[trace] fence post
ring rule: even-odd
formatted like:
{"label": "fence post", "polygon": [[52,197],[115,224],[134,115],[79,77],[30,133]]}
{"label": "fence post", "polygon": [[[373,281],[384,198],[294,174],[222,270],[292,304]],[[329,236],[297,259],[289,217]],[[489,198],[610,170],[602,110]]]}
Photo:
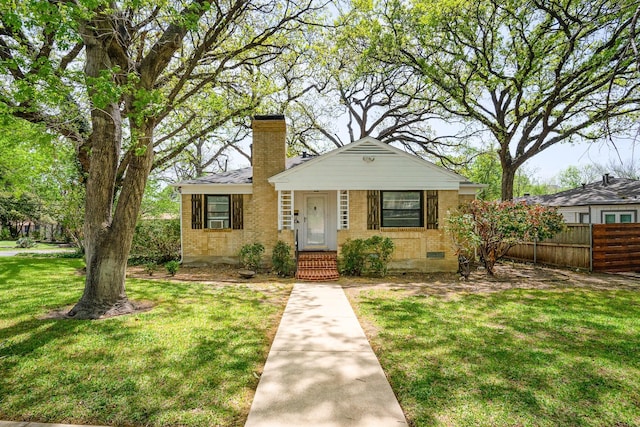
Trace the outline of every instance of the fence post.
{"label": "fence post", "polygon": [[591,223],[589,229],[589,234],[590,232],[589,239],[590,244],[589,251],[589,272],[593,272],[593,223]]}
{"label": "fence post", "polygon": [[537,237],[535,237],[534,240],[534,247],[533,260],[534,266],[537,265]]}

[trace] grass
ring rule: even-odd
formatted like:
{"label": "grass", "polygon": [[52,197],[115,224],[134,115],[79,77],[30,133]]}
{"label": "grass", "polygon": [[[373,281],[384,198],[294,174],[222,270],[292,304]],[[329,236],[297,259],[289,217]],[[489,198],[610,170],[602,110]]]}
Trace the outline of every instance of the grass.
{"label": "grass", "polygon": [[290,285],[248,286],[219,286],[135,280],[127,280],[127,291],[130,299],[151,301],[156,305],[150,312],[96,321],[56,320],[40,320],[48,311],[73,304],[82,293],[84,279],[75,272],[82,266],[82,260],[19,258],[0,258],[0,419],[83,424],[104,424],[118,426],[236,426],[244,423],[258,379],[258,374],[268,354],[269,335],[284,307],[284,298],[290,290]]}
{"label": "grass", "polygon": [[40,250],[45,249],[59,249],[59,246],[57,244],[43,243],[37,243],[34,247],[30,248],[18,248],[16,245],[16,241],[12,240],[0,240],[0,251],[6,250],[9,251],[20,250],[28,252],[28,250],[32,250],[36,249]]}
{"label": "grass", "polygon": [[373,345],[412,426],[640,426],[640,293],[636,291],[565,290],[561,291],[513,290],[487,294],[460,294],[453,299],[440,296],[412,296],[399,291],[370,291],[361,293],[356,299],[356,311],[378,330]]}

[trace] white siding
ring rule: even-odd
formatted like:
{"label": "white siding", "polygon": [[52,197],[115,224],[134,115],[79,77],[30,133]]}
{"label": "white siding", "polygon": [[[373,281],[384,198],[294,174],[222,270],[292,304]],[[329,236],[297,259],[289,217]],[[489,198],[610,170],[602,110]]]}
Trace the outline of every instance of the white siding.
{"label": "white siding", "polygon": [[632,213],[634,221],[640,222],[640,204],[621,205],[599,205],[589,206],[559,207],[558,210],[564,217],[567,223],[580,223],[580,213],[590,213],[590,223],[597,224],[604,223],[604,214],[613,212],[622,213]]}
{"label": "white siding", "polygon": [[460,176],[414,156],[389,147],[375,140],[367,140],[360,143],[354,143],[353,147],[348,146],[272,177],[269,181],[275,184],[276,190],[367,190],[413,190],[417,189],[434,190],[457,190],[464,179]]}

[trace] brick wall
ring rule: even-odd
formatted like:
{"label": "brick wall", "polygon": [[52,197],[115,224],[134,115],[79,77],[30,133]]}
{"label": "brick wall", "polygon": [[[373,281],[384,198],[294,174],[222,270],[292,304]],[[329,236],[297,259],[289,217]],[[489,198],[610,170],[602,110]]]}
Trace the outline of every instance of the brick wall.
{"label": "brick wall", "polygon": [[350,230],[338,230],[338,243],[339,249],[346,240],[360,238],[365,239],[374,235],[379,235],[390,238],[394,241],[395,248],[392,261],[389,267],[391,271],[418,271],[429,272],[457,270],[457,260],[444,229],[444,220],[448,211],[457,208],[459,201],[458,191],[438,191],[438,206],[439,228],[428,230],[424,228],[401,229],[387,228],[379,230],[367,230],[367,191],[350,191]]}
{"label": "brick wall", "polygon": [[[237,263],[237,254],[240,248],[244,243],[246,230],[229,230],[191,229],[191,194],[182,195],[182,240],[183,262],[186,264]],[[251,197],[250,195],[244,195],[244,214],[247,215],[247,206]]]}
{"label": "brick wall", "polygon": [[281,239],[292,245],[293,237],[277,230],[278,213],[277,193],[272,185],[268,182],[268,178],[285,170],[286,146],[286,125],[283,117],[258,117],[252,121],[253,135],[252,156],[253,176],[253,195],[243,195],[243,206],[244,230],[225,230],[191,229],[191,195],[182,195],[183,259],[186,264],[213,263],[236,263],[239,250],[244,244],[258,242],[265,246],[265,263],[271,259],[271,251],[277,240]]}

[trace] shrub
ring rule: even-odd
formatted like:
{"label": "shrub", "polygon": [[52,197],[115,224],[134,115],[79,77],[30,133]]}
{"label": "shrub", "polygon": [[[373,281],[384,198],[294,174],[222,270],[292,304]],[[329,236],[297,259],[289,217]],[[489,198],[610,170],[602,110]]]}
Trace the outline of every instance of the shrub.
{"label": "shrub", "polygon": [[138,265],[149,263],[162,264],[172,260],[178,260],[180,256],[180,225],[179,220],[140,220],[136,227],[129,259],[129,263]]}
{"label": "shrub", "polygon": [[295,261],[291,255],[291,247],[284,242],[279,240],[274,247],[272,257],[273,270],[281,277],[291,277],[295,272],[295,267],[296,269]]}
{"label": "shrub", "polygon": [[367,247],[369,251],[367,259],[368,263],[367,268],[368,273],[376,276],[383,277],[387,274],[387,267],[389,262],[390,262],[394,247],[393,241],[388,237],[374,236],[365,241]]}
{"label": "shrub", "polygon": [[469,258],[469,255],[476,247],[488,273],[493,276],[493,268],[496,262],[503,257],[512,246],[521,242],[540,241],[552,237],[564,228],[564,218],[555,208],[510,201],[496,202],[475,200],[466,205],[460,207],[460,211],[449,215],[446,228],[452,238],[457,254]]}
{"label": "shrub", "polygon": [[173,260],[168,262],[164,265],[168,273],[172,276],[174,276],[177,272],[179,270],[180,264],[177,260]]}
{"label": "shrub", "polygon": [[262,256],[265,250],[264,246],[260,243],[257,242],[252,244],[246,244],[242,246],[239,252],[240,263],[242,264],[244,268],[255,271],[259,269],[262,263]]}
{"label": "shrub", "polygon": [[150,262],[145,264],[144,269],[149,275],[150,276],[154,275],[153,274],[157,269],[157,264],[153,262]]}
{"label": "shrub", "polygon": [[9,229],[7,228],[0,228],[0,240],[10,240],[11,238],[11,234]]}
{"label": "shrub", "polygon": [[16,247],[23,248],[32,248],[36,246],[36,242],[30,237],[20,237],[16,242]]}
{"label": "shrub", "polygon": [[395,246],[389,237],[373,236],[365,240],[361,239],[349,239],[342,245],[340,264],[340,273],[351,276],[360,276],[364,274],[382,277],[387,274],[387,267],[392,255]]}

